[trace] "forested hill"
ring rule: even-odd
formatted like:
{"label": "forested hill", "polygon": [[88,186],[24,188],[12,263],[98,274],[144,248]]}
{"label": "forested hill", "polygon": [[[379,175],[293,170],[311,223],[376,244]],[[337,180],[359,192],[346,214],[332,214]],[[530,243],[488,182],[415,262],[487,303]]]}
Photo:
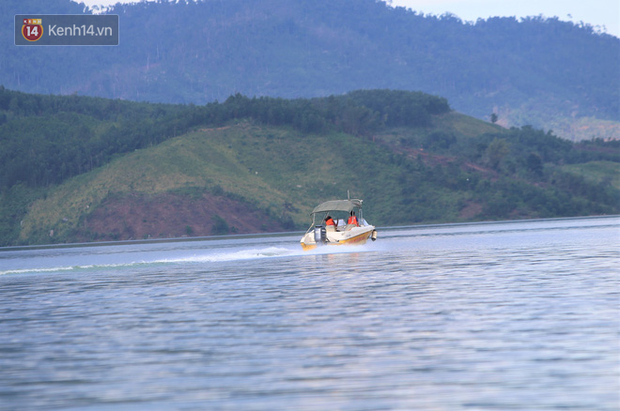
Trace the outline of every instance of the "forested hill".
{"label": "forested hill", "polygon": [[115,6],[107,12],[120,15],[121,38],[119,47],[18,47],[13,45],[13,15],[21,13],[83,13],[84,7],[68,0],[3,0],[0,4],[0,56],[0,84],[11,89],[48,94],[78,94],[152,102],[201,104],[217,100],[221,101],[238,92],[248,96],[266,96],[290,98],[326,96],[361,89],[383,88],[421,91],[447,98],[456,110],[485,120],[495,111],[501,125],[533,125],[569,138],[619,137],[620,39],[609,35],[596,33],[591,27],[539,17],[518,21],[513,18],[492,18],[469,25],[452,16],[427,16],[402,8],[394,8],[376,0],[216,0],[170,2],[162,1]]}
{"label": "forested hill", "polygon": [[118,155],[155,145],[184,133],[197,126],[222,126],[232,120],[252,118],[262,123],[275,126],[291,126],[303,133],[323,133],[335,131],[356,135],[369,136],[384,127],[432,127],[432,116],[450,112],[450,107],[446,99],[415,92],[381,90],[352,92],[345,95],[312,100],[304,99],[288,100],[276,98],[249,98],[239,94],[229,97],[223,104],[211,103],[204,106],[137,103],[125,101],[73,96],[64,97],[26,94],[7,90],[0,86],[0,190],[9,189],[18,183],[34,187],[60,183],[68,178],[91,170],[105,164]]}
{"label": "forested hill", "polygon": [[237,93],[221,103],[202,105],[152,104],[90,97],[35,95],[0,88],[0,245],[116,240],[305,229],[310,210],[317,202],[343,197],[347,190],[366,201],[372,222],[380,226],[402,224],[612,214],[620,213],[620,141],[593,140],[576,144],[532,127],[506,129],[452,111],[446,99],[418,92],[387,90],[354,91],[343,95],[312,99],[250,98]]}

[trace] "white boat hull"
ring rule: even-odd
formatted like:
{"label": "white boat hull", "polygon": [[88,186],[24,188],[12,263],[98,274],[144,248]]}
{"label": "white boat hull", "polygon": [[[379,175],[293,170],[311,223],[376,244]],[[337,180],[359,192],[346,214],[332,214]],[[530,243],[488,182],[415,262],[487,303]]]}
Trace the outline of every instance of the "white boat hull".
{"label": "white boat hull", "polygon": [[317,243],[314,235],[314,231],[310,231],[305,234],[300,241],[301,245],[304,250],[310,250],[323,245],[333,246],[334,245],[361,245],[366,243],[369,238],[376,239],[376,231],[374,226],[370,225],[364,225],[366,226],[354,227],[348,230],[340,231],[326,231],[326,241]]}

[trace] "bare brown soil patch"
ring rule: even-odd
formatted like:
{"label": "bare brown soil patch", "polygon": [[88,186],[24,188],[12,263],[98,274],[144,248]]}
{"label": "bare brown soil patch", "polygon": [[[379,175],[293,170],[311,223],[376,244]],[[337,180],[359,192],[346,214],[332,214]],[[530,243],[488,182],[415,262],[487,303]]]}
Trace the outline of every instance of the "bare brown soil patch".
{"label": "bare brown soil patch", "polygon": [[483,208],[482,204],[474,202],[470,202],[462,209],[461,210],[459,214],[459,218],[465,220],[470,220],[477,216],[479,216],[482,212]]}
{"label": "bare brown soil patch", "polygon": [[163,194],[151,196],[140,194],[128,194],[106,199],[99,207],[88,215],[79,226],[76,235],[79,240],[84,241],[129,240],[133,239],[189,237],[222,234],[222,218],[229,229],[229,233],[244,234],[266,232],[280,232],[287,231],[282,222],[270,217],[264,212],[245,203],[224,197],[207,194],[197,197],[175,194]]}

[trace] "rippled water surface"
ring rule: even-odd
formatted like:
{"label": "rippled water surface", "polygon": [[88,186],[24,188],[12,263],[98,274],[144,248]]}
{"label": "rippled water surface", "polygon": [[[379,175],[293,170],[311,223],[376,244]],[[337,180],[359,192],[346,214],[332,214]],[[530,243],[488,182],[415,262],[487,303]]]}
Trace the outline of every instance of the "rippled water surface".
{"label": "rippled water surface", "polygon": [[298,235],[214,239],[198,241],[46,248],[0,249],[0,410],[86,409],[91,410],[278,410],[620,410],[620,288],[619,271],[620,217],[597,218],[380,229],[378,241],[361,247],[327,247],[311,252],[301,252]]}

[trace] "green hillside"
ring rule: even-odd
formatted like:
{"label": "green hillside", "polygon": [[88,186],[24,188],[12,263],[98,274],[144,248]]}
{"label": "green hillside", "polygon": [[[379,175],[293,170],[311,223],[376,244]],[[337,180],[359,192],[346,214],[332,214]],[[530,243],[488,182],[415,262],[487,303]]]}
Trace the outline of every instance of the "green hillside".
{"label": "green hillside", "polygon": [[620,163],[608,161],[593,161],[587,163],[567,165],[561,168],[565,171],[580,176],[596,184],[609,185],[616,189],[620,190]]}
{"label": "green hillside", "polygon": [[[217,128],[202,128],[167,141],[155,147],[143,149],[126,155],[100,168],[74,178],[50,190],[46,197],[35,202],[23,220],[19,241],[71,241],[81,223],[110,197],[149,196],[156,201],[158,194],[171,193],[180,197],[191,195],[201,197],[203,193],[214,193],[248,203],[270,215],[293,220],[292,228],[305,229],[309,213],[318,201],[345,197],[348,189],[354,196],[366,199],[368,216],[377,224],[402,224],[410,222],[410,213],[400,202],[402,188],[395,176],[402,176],[403,170],[391,151],[366,138],[335,132],[324,134],[302,133],[290,128],[258,125],[249,120],[242,120],[233,124]],[[443,213],[427,221],[458,221],[458,202],[465,196],[451,194],[448,190],[440,189],[432,196],[442,203]],[[188,215],[187,224],[192,224],[192,216]],[[51,239],[49,234],[53,229],[54,233]]]}
{"label": "green hillside", "polygon": [[359,91],[343,96],[309,100],[251,99],[237,95],[220,104],[201,106],[164,106],[79,97],[35,96],[0,89],[0,102],[7,99],[9,110],[0,111],[8,120],[0,128],[0,237],[2,245],[153,238],[306,229],[310,209],[322,201],[350,195],[364,199],[367,219],[378,226],[423,223],[608,214],[620,212],[620,191],[614,181],[620,157],[617,143],[595,140],[578,145],[530,127],[506,129],[451,111],[445,99],[419,93],[384,90]]}

